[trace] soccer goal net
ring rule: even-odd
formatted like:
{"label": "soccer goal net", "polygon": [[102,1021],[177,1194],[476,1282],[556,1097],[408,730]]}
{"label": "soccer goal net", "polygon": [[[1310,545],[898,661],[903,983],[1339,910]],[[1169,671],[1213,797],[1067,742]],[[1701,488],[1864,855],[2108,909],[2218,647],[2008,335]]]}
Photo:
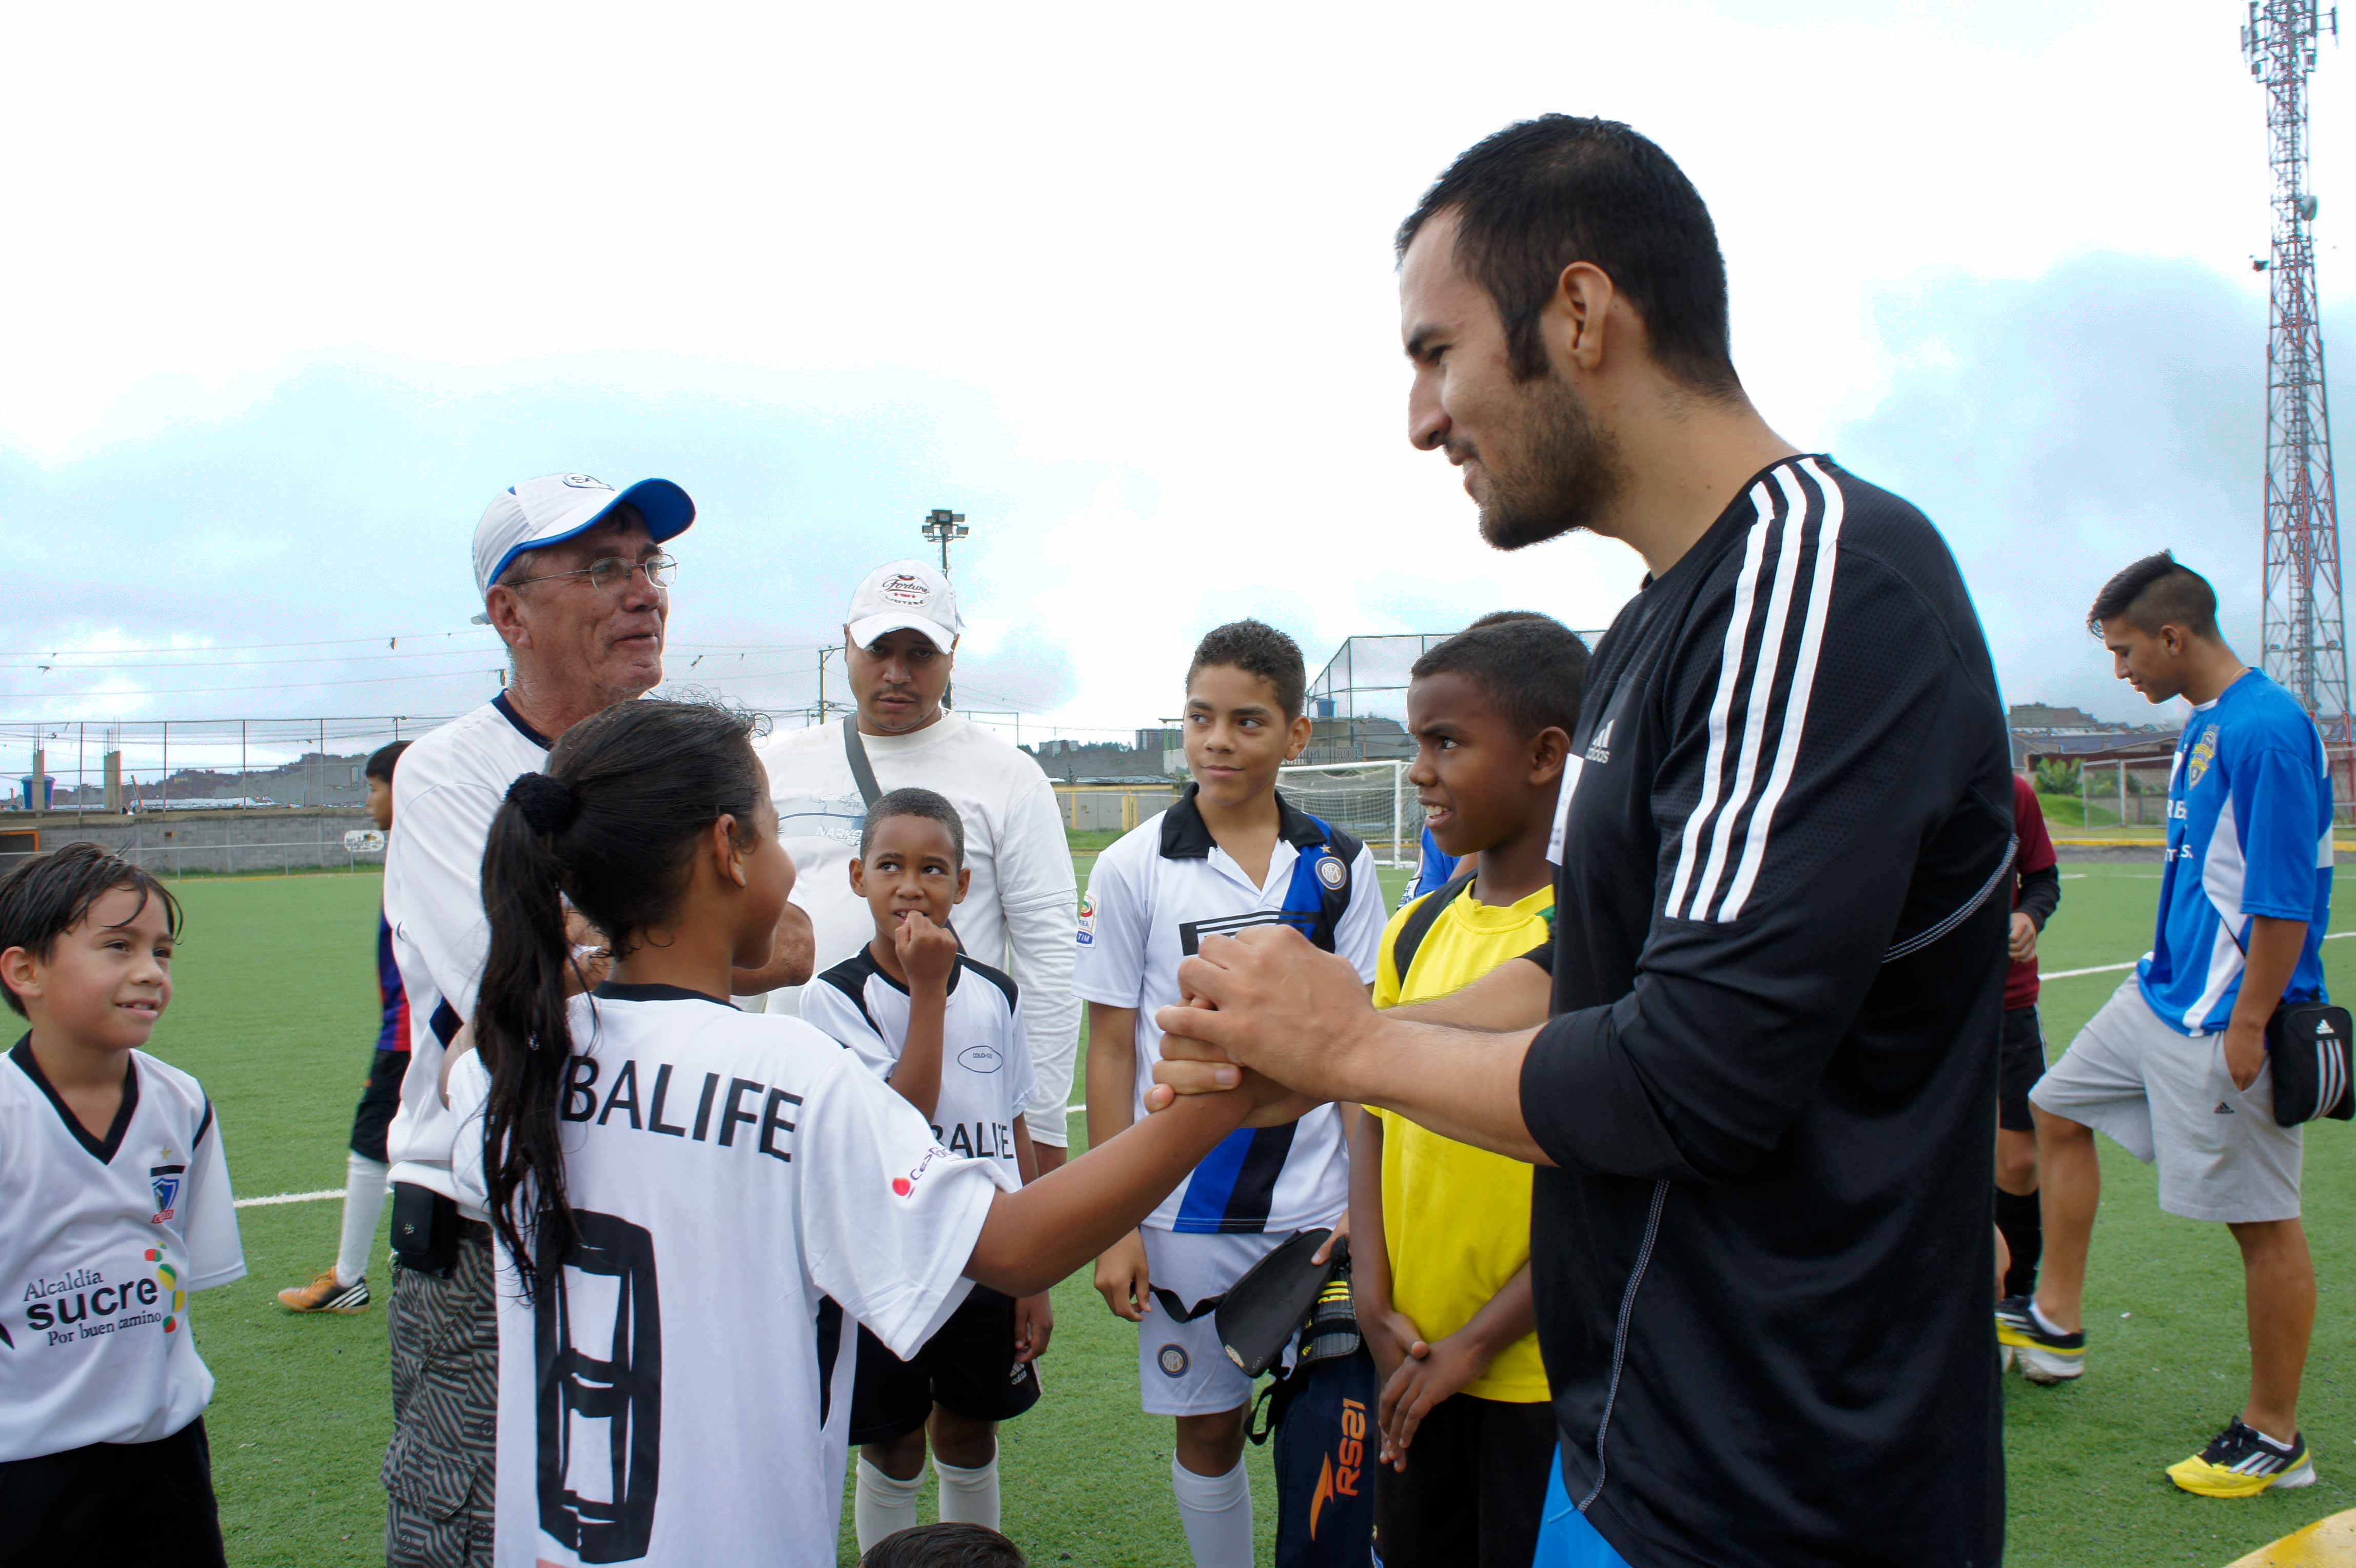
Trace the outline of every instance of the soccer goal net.
{"label": "soccer goal net", "polygon": [[1295,806],[1365,842],[1379,865],[1412,866],[1418,863],[1424,816],[1414,788],[1408,780],[1405,760],[1287,766],[1280,770],[1280,787]]}

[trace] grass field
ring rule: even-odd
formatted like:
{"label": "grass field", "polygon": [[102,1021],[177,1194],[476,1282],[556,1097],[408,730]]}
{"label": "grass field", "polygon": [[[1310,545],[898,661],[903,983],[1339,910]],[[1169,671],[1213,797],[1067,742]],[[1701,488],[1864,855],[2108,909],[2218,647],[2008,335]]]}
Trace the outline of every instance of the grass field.
{"label": "grass field", "polygon": [[[2009,1562],[2018,1564],[2220,1564],[2321,1514],[2356,1505],[2356,1324],[2342,1308],[2356,1292],[2356,1242],[2336,1219],[2356,1205],[2356,1135],[2329,1123],[2310,1140],[2306,1191],[2323,1296],[2302,1413],[2324,1480],[2308,1490],[2226,1504],[2177,1494],[2159,1473],[2238,1411],[2245,1376],[2236,1254],[2223,1230],[2159,1215],[2150,1171],[2104,1144],[2105,1197],[2088,1290],[2089,1373],[2077,1386],[2051,1391],[2008,1383]],[[158,1054],[200,1076],[216,1101],[237,1190],[247,1197],[341,1187],[348,1128],[374,1030],[372,940],[379,880],[360,875],[184,882],[189,928],[177,969],[177,995],[155,1040]],[[250,1276],[193,1303],[192,1326],[220,1385],[209,1418],[230,1561],[241,1565],[380,1563],[383,1498],[376,1478],[391,1422],[383,1315],[296,1320],[280,1312],[272,1294],[309,1277],[333,1257],[340,1205],[315,1201],[245,1208],[240,1215]],[[1004,1432],[1005,1522],[1036,1563],[1182,1568],[1188,1563],[1168,1493],[1169,1424],[1136,1411],[1133,1329],[1109,1317],[1083,1274],[1061,1286],[1044,1404]],[[2043,945],[2049,972],[2122,962],[2147,945],[2158,885],[2156,864],[2064,863],[2063,904]],[[2050,1050],[2056,1055],[2121,978],[2109,972],[2048,982],[2043,1005]],[[2356,993],[2356,942],[2329,942],[2324,950],[2335,989]],[[1264,1542],[1274,1519],[1264,1453],[1252,1451]]]}

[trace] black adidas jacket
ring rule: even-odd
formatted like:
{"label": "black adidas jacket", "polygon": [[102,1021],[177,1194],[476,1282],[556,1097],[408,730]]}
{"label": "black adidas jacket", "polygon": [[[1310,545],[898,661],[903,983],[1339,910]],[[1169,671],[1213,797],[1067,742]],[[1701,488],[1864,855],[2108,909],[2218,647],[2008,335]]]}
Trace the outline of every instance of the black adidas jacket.
{"label": "black adidas jacket", "polygon": [[2001,1547],[2000,1415],[1990,1312],[1992,1136],[2012,843],[2008,747],[1991,661],[1968,595],[1942,538],[1915,509],[1815,456],[1763,471],[1692,550],[1624,609],[1596,650],[1583,709],[1551,950],[1555,1015],[1529,1050],[1520,1086],[1526,1123],[1558,1168],[1537,1173],[1532,1243],[1539,1321],[1571,1497],[1624,1556],[1643,1568],[1886,1563],[1995,1565]]}

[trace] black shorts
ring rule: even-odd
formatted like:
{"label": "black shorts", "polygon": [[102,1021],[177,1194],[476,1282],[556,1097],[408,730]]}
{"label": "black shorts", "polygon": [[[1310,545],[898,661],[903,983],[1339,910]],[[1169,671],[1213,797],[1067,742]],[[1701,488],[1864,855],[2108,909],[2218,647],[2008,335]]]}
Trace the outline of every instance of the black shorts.
{"label": "black shorts", "polygon": [[374,1049],[363,1093],[357,1109],[349,1147],[353,1153],[379,1163],[387,1163],[387,1136],[390,1124],[399,1108],[402,1086],[412,1056],[408,1050],[390,1051]]}
{"label": "black shorts", "polygon": [[890,1442],[925,1426],[936,1403],[969,1420],[996,1422],[1018,1416],[1037,1402],[1042,1389],[1035,1363],[1015,1362],[1016,1305],[1013,1298],[975,1284],[967,1298],[911,1360],[902,1361],[862,1326],[860,1331],[850,1434],[852,1444]]}
{"label": "black shorts", "polygon": [[1547,1402],[1504,1402],[1458,1393],[1431,1409],[1410,1441],[1405,1472],[1377,1465],[1375,1479],[1376,1553],[1386,1568],[1526,1568],[1535,1557],[1558,1436],[1552,1409]]}
{"label": "black shorts", "polygon": [[2047,1061],[2037,1009],[2033,1004],[2006,1010],[2003,1015],[1999,1059],[1998,1126],[2006,1130],[2034,1133],[2035,1125],[2029,1103],[2029,1093],[2046,1070]]}
{"label": "black shorts", "polygon": [[200,1417],[168,1437],[143,1444],[100,1444],[28,1459],[0,1462],[0,1538],[8,1563],[80,1563],[164,1561],[215,1568],[225,1563],[204,1423]]}

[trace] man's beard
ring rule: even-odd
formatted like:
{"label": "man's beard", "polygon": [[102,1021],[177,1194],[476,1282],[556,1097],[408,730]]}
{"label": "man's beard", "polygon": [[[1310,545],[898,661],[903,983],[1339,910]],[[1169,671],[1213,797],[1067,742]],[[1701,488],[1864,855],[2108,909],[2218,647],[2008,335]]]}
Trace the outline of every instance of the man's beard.
{"label": "man's beard", "polygon": [[1487,467],[1489,496],[1480,509],[1479,524],[1483,540],[1499,550],[1514,551],[1588,528],[1619,495],[1622,480],[1615,443],[1595,422],[1577,392],[1558,378],[1548,375],[1532,384],[1527,407],[1526,467],[1523,476],[1509,478],[1494,467]]}

